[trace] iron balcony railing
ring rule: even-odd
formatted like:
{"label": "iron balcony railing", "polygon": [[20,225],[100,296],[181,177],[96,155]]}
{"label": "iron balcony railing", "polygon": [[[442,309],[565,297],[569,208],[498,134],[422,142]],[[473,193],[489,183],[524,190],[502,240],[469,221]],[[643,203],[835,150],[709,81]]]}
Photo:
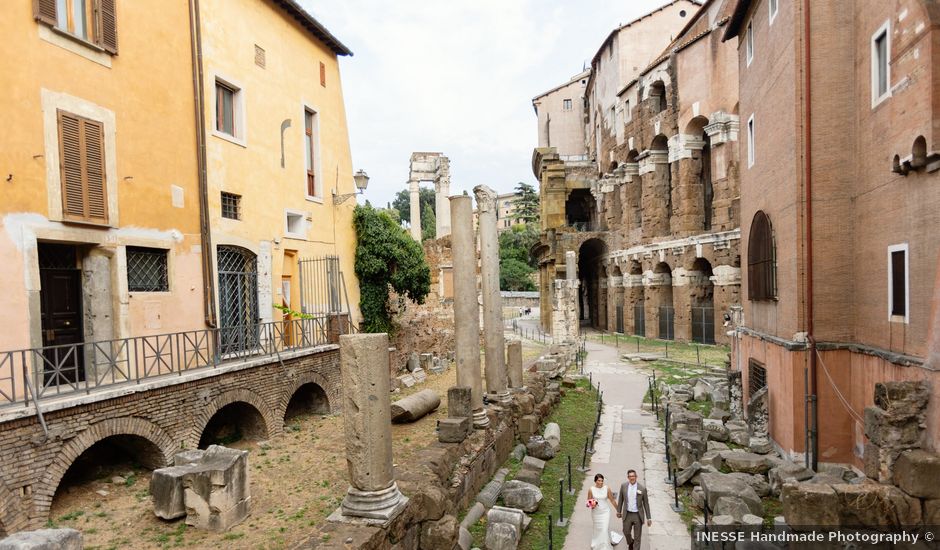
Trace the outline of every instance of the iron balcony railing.
{"label": "iron balcony railing", "polygon": [[312,348],[329,343],[336,335],[350,332],[352,328],[346,315],[334,314],[247,325],[207,329],[93,342],[84,342],[13,351],[0,352],[0,408],[18,404],[29,405],[31,401],[79,393],[91,393],[99,389],[124,384],[132,384],[162,376],[178,375],[198,369],[213,368],[239,361],[262,358],[280,358],[281,353]]}

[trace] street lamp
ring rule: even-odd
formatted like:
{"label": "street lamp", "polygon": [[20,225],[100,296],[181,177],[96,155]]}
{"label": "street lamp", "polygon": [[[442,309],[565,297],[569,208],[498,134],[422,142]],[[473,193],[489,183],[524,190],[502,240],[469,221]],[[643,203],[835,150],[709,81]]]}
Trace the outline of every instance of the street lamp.
{"label": "street lamp", "polygon": [[362,194],[367,188],[369,177],[365,171],[360,169],[356,173],[353,178],[358,192],[342,194],[337,194],[334,189],[332,196],[334,205],[337,205],[358,194]]}

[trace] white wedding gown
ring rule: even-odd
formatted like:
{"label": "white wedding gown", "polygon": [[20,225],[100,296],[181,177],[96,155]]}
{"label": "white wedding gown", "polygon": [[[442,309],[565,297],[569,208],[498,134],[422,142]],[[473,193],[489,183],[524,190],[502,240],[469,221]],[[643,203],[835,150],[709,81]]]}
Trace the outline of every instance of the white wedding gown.
{"label": "white wedding gown", "polygon": [[591,550],[613,550],[609,536],[609,524],[611,509],[608,499],[608,489],[606,485],[600,489],[593,485],[590,489],[592,497],[599,503],[592,511],[593,529],[591,543]]}

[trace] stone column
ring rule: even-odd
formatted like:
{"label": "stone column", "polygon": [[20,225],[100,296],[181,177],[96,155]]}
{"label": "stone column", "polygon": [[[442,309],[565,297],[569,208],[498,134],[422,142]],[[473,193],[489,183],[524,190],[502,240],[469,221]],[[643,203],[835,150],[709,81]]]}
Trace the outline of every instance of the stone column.
{"label": "stone column", "polygon": [[421,243],[422,237],[420,205],[419,182],[417,181],[409,181],[410,199],[410,218],[411,222],[410,231],[413,238]]}
{"label": "stone column", "polygon": [[440,165],[438,177],[435,186],[436,193],[435,200],[436,237],[440,238],[451,234],[451,221],[449,197],[450,189],[449,160],[445,157],[440,158]]}
{"label": "stone column", "polygon": [[339,339],[344,402],[343,406],[345,426],[347,467],[351,483],[340,509],[342,516],[388,521],[402,510],[407,500],[400,492],[393,477],[390,400],[388,334],[370,334],[341,335]]}
{"label": "stone column", "polygon": [[565,254],[566,280],[577,280],[577,264],[576,253],[573,251],[566,251]]}
{"label": "stone column", "polygon": [[457,374],[457,385],[471,388],[472,394],[473,424],[475,428],[482,429],[488,427],[489,419],[483,407],[482,383],[480,369],[479,337],[480,333],[479,322],[480,313],[477,296],[475,243],[472,214],[472,199],[466,195],[450,196],[452,239],[454,300],[455,332],[455,350]]}
{"label": "stone column", "polygon": [[480,240],[485,358],[485,372],[487,392],[495,395],[496,401],[507,405],[511,399],[508,391],[505,363],[505,345],[502,312],[502,302],[499,285],[500,262],[497,223],[497,192],[484,185],[473,187],[477,203]]}
{"label": "stone column", "polygon": [[523,387],[523,371],[522,342],[519,340],[513,340],[508,342],[507,347],[507,361],[509,384],[510,387],[515,389]]}

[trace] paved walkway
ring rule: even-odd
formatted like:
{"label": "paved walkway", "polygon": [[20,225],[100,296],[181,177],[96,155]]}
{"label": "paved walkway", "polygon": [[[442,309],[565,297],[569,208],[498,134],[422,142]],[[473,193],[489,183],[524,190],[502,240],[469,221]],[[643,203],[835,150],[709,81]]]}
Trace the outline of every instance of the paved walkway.
{"label": "paved walkway", "polygon": [[[690,548],[690,538],[686,526],[672,510],[670,506],[673,501],[671,485],[665,484],[666,469],[663,457],[662,433],[656,425],[654,416],[640,407],[648,388],[646,375],[629,364],[620,360],[618,351],[613,347],[594,342],[587,342],[588,355],[584,370],[585,375],[591,372],[595,386],[599,382],[604,393],[604,407],[595,448],[584,483],[578,495],[564,549],[569,550],[589,550],[592,528],[591,512],[584,504],[595,473],[602,473],[611,489],[616,492],[625,480],[627,469],[638,470],[640,482],[647,486],[653,523],[650,527],[644,526],[642,548],[634,550],[685,550]],[[611,522],[611,530],[622,533],[622,522],[613,514]],[[628,548],[625,540],[615,547],[619,550]]]}

